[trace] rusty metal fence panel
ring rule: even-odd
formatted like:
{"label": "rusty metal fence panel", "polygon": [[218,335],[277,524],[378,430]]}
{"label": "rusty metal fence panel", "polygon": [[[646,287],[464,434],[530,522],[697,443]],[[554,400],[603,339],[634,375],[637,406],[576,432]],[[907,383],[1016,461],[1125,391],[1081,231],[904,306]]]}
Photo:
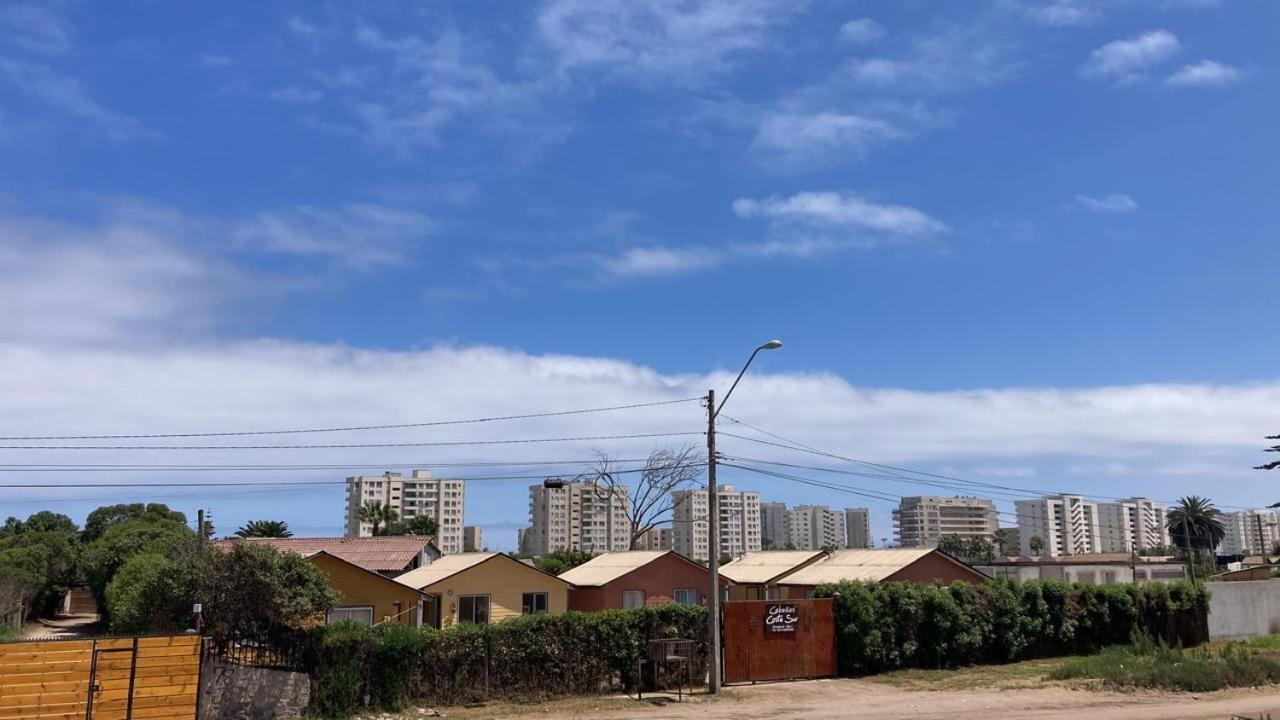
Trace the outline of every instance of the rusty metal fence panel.
{"label": "rusty metal fence panel", "polygon": [[724,682],[735,683],[787,680],[835,676],[836,671],[833,605],[830,599],[776,601],[733,601],[724,603]]}

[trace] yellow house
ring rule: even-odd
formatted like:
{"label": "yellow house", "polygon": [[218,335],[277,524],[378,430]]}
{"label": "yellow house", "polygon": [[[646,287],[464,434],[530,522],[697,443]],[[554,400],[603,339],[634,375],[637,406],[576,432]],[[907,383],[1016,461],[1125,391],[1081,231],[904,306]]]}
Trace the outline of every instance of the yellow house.
{"label": "yellow house", "polygon": [[570,583],[501,553],[481,552],[447,555],[429,564],[399,576],[394,580],[433,598],[440,611],[439,617],[428,617],[424,621],[437,627],[459,622],[489,623],[524,614],[546,613],[557,614],[567,611]]}
{"label": "yellow house", "polygon": [[305,556],[328,575],[330,587],[342,596],[339,605],[330,611],[325,619],[327,623],[349,620],[369,625],[390,622],[420,627],[424,621],[435,617],[435,599],[401,583],[324,551],[316,551]]}

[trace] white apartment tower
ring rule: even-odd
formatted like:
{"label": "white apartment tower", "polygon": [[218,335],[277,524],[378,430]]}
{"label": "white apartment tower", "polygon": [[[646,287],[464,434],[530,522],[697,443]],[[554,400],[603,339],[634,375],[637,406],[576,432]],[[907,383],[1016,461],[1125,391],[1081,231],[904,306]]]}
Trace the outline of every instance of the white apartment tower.
{"label": "white apartment tower", "polygon": [[1170,546],[1170,539],[1166,527],[1167,507],[1162,503],[1146,498],[1132,498],[1116,502],[1098,503],[1100,547],[1101,552],[1140,552],[1153,548]]}
{"label": "white apartment tower", "polygon": [[898,543],[901,547],[934,547],[943,536],[954,535],[966,538],[979,538],[990,539],[998,528],[996,509],[993,500],[976,497],[953,497],[916,496],[901,498],[899,507],[893,510],[893,524]]}
{"label": "white apartment tower", "polygon": [[1268,510],[1254,509],[1228,513],[1221,516],[1226,532],[1223,541],[1217,549],[1218,554],[1227,555],[1256,555],[1271,552],[1276,543],[1280,540],[1280,535],[1277,531],[1278,514]]}
{"label": "white apartment tower", "polygon": [[529,508],[530,526],[524,533],[521,549],[538,555],[564,550],[574,550],[596,553],[628,550],[631,536],[629,487],[615,486],[611,493],[607,487],[581,482],[568,482],[559,488],[547,488],[540,484],[529,486]]}
{"label": "white apartment tower", "polygon": [[789,538],[792,546],[799,550],[817,550],[829,547],[843,547],[846,542],[845,515],[842,511],[833,511],[825,506],[801,505],[788,511]]}
{"label": "white apartment tower", "polygon": [[347,537],[366,537],[372,535],[372,524],[361,522],[358,514],[360,507],[371,502],[379,502],[395,511],[398,518],[405,520],[426,515],[435,519],[438,527],[436,545],[443,554],[463,553],[465,481],[458,479],[433,478],[428,470],[414,470],[410,476],[389,472],[383,475],[348,477],[345,531]]}
{"label": "white apartment tower", "polygon": [[871,530],[868,508],[846,508],[844,511],[845,519],[846,537],[844,546],[853,549],[865,549],[874,547],[873,538]]}
{"label": "white apartment tower", "polygon": [[[761,514],[759,494],[754,492],[740,492],[727,485],[720,485],[718,491],[720,526],[719,550],[721,556],[739,557],[744,554],[761,550]],[[708,493],[706,489],[676,491],[672,493],[673,507],[673,547],[676,552],[696,560],[708,560]]]}
{"label": "white apartment tower", "polygon": [[1015,504],[1019,530],[1020,552],[1025,556],[1032,556],[1031,539],[1038,536],[1043,542],[1042,556],[1052,557],[1102,552],[1099,504],[1076,495],[1064,495],[1033,500],[1019,500]]}
{"label": "white apartment tower", "polygon": [[777,550],[783,549],[791,542],[788,521],[788,512],[785,504],[780,502],[762,502],[760,505],[762,546]]}

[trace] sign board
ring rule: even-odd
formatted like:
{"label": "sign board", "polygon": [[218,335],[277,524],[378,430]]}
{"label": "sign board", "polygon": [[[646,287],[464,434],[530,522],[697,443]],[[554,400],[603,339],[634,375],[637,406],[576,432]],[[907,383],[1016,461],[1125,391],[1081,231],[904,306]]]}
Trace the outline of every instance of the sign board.
{"label": "sign board", "polygon": [[766,606],[764,621],[767,632],[787,632],[792,633],[796,632],[799,619],[798,607],[794,604],[773,603]]}

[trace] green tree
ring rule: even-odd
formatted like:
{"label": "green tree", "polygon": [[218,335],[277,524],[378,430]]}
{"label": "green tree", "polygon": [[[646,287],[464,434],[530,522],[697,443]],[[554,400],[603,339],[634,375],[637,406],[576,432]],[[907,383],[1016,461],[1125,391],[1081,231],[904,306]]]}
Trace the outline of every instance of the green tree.
{"label": "green tree", "polygon": [[118,570],[133,556],[150,553],[165,554],[194,538],[195,534],[184,522],[159,514],[144,514],[111,524],[101,537],[86,545],[82,553],[81,567],[90,589],[101,608],[107,608],[106,613],[110,612],[107,605],[106,589]]}
{"label": "green tree", "polygon": [[438,530],[438,524],[434,518],[422,514],[406,520],[396,520],[387,524],[382,534],[390,536],[397,535],[411,535],[429,537],[434,537]]}
{"label": "green tree", "polygon": [[1166,514],[1166,524],[1173,544],[1193,555],[1198,556],[1201,549],[1211,551],[1219,545],[1225,537],[1226,531],[1218,510],[1209,499],[1192,495],[1181,498]]}
{"label": "green tree", "polygon": [[47,615],[53,612],[73,582],[80,549],[75,524],[65,515],[42,511],[29,516],[25,522],[14,518],[9,518],[0,534],[0,576],[4,577],[10,599],[5,603],[11,605],[14,597],[19,597],[31,615]]}
{"label": "green tree", "polygon": [[397,521],[398,517],[395,509],[378,501],[369,501],[359,508],[357,512],[359,520],[364,523],[369,523],[372,527],[372,535],[378,537],[380,528],[391,524]]}
{"label": "green tree", "polygon": [[47,511],[40,511],[28,517],[25,522],[14,517],[9,517],[0,529],[0,538],[9,537],[27,532],[51,532],[74,536],[78,532],[78,528],[68,516]]}
{"label": "green tree", "polygon": [[315,564],[295,553],[281,552],[263,544],[235,543],[229,551],[212,553],[208,569],[202,575],[198,590],[206,627],[212,634],[233,632],[264,633],[282,627],[297,628],[315,621],[340,601],[340,596],[329,587],[327,575]]}
{"label": "green tree", "polygon": [[1010,535],[1007,529],[1001,528],[995,531],[993,535],[993,542],[998,553],[1002,557],[1008,554],[1007,550],[1011,540]]}
{"label": "green tree", "polygon": [[235,536],[241,538],[287,538],[293,535],[285,521],[265,520],[251,520],[235,532]]}
{"label": "green tree", "polygon": [[149,552],[131,556],[115,574],[105,591],[107,612],[113,633],[140,634],[158,631],[184,630],[193,627],[192,607],[197,600],[199,586],[208,570],[212,551],[202,546],[192,538],[162,553]]}
{"label": "green tree", "polygon": [[166,505],[159,503],[131,503],[113,505],[100,507],[89,514],[82,531],[81,541],[87,544],[100,538],[114,525],[129,520],[141,518],[149,518],[155,520],[170,520],[185,524],[187,518],[182,512],[170,510]]}
{"label": "green tree", "polygon": [[966,538],[958,535],[946,535],[939,539],[938,549],[964,562],[972,564],[990,563],[994,558],[994,548],[991,542],[981,537]]}
{"label": "green tree", "polygon": [[1039,557],[1042,555],[1045,547],[1045,542],[1040,536],[1033,536],[1028,540],[1029,548],[1034,556]]}
{"label": "green tree", "polygon": [[534,566],[543,571],[557,576],[594,558],[595,554],[582,551],[556,551],[534,559]]}
{"label": "green tree", "polygon": [[[1259,466],[1256,466],[1255,469],[1266,470],[1272,470],[1280,467],[1280,460],[1265,463]],[[1280,444],[1277,444],[1265,449],[1265,452],[1275,452],[1280,453]],[[1280,440],[1280,435],[1273,435],[1266,438],[1268,440]]]}

